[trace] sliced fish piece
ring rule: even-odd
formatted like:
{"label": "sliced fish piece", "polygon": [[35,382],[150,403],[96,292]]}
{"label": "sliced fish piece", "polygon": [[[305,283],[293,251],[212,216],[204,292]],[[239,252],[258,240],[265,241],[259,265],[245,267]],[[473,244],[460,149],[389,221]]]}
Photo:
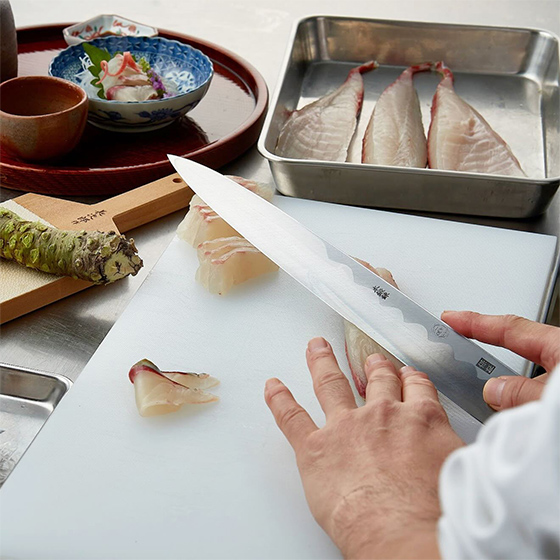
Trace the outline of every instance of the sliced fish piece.
{"label": "sliced fish piece", "polygon": [[458,171],[523,177],[526,176],[520,164],[505,141],[498,135],[481,115],[454,91],[454,75],[442,62],[438,62],[434,67],[442,76],[433,99],[431,111],[431,122],[428,135],[428,162],[430,168]]}
{"label": "sliced fish piece", "polygon": [[355,131],[358,117],[363,103],[364,89],[362,74],[377,68],[378,64],[374,61],[370,61],[350,71],[346,80],[338,89],[329,94],[322,97],[291,114],[282,128],[279,135],[276,150],[277,155],[288,158],[301,159],[313,159],[327,161],[346,161],[349,146]]}
{"label": "sliced fish piece", "polygon": [[161,371],[154,363],[147,359],[142,359],[133,366],[129,373],[129,379],[133,382],[136,375],[143,370],[151,371],[165,377],[178,384],[191,389],[199,389],[203,390],[211,388],[221,383],[218,379],[206,373],[183,372],[169,371]]}
{"label": "sliced fish piece", "polygon": [[[352,323],[344,319],[345,344],[346,354],[355,386],[360,396],[365,399],[366,392],[367,378],[365,372],[365,362],[368,356],[375,353],[380,353],[396,365],[397,369],[403,366],[403,364],[367,335]],[[359,259],[356,259],[363,265],[397,288],[398,287],[391,273],[387,270],[383,268],[374,268],[368,263]]]}
{"label": "sliced fish piece", "polygon": [[137,365],[129,371],[129,377],[134,385],[136,405],[141,416],[147,417],[175,412],[185,404],[199,404],[217,401],[218,397],[197,388],[186,387],[166,377],[156,369]]}
{"label": "sliced fish piece", "polygon": [[261,275],[278,270],[278,266],[242,237],[233,236],[233,237],[214,239],[200,244],[198,248],[198,256],[200,264],[195,276],[198,281],[212,293],[223,295],[236,285]]}
{"label": "sliced fish piece", "polygon": [[[195,247],[205,241],[223,237],[227,237],[239,235],[232,227],[215,213],[196,193],[191,199],[189,211],[177,229],[177,236]],[[269,201],[271,201],[274,194],[274,188],[268,185],[249,180],[236,176],[229,176],[227,177]]]}
{"label": "sliced fish piece", "polygon": [[431,70],[432,63],[424,63],[407,68],[390,86],[383,91],[376,104],[366,129],[362,143],[362,162],[371,164],[425,168],[427,161],[427,148],[419,100],[413,84],[413,76],[417,73]]}

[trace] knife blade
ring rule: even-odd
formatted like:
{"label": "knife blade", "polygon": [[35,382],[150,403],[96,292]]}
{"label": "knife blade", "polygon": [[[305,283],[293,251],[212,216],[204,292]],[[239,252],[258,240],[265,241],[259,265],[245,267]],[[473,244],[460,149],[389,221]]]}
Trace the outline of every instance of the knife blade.
{"label": "knife blade", "polygon": [[403,363],[426,373],[439,391],[480,422],[484,422],[494,411],[482,399],[482,389],[488,378],[518,374],[477,344],[459,334],[410,298],[349,256],[312,232],[296,220],[270,203],[217,172],[190,160],[168,154],[169,160],[188,185],[223,219],[265,255],[322,301],[373,339]]}

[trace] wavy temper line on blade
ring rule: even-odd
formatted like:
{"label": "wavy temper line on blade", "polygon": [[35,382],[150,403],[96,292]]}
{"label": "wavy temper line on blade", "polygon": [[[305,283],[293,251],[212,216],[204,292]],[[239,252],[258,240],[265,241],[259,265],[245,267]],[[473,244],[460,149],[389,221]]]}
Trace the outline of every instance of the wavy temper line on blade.
{"label": "wavy temper line on blade", "polygon": [[[372,338],[403,363],[427,370],[432,373],[457,361],[449,344],[430,340],[425,326],[417,322],[407,321],[401,309],[397,307],[381,304],[376,298],[372,296],[371,289],[361,285],[364,294],[364,299],[367,303],[368,311],[377,315],[378,323],[394,333],[394,338],[403,341],[398,348],[379,328],[375,328],[363,318],[364,312],[360,311],[355,311],[345,302],[340,299],[333,290],[324,284],[316,282],[312,292],[325,302],[334,310]],[[470,368],[475,368],[470,363],[460,361]],[[369,306],[375,306],[374,310]]]}
{"label": "wavy temper line on blade", "polygon": [[[478,378],[475,366],[471,362],[456,360],[453,349],[448,343],[429,340],[427,330],[422,324],[407,321],[401,309],[381,304],[377,298],[372,298],[371,290],[364,286],[354,284],[362,292],[360,308],[356,310],[355,306],[349,305],[348,300],[357,298],[346,298],[345,302],[337,295],[337,291],[314,279],[313,284],[305,286],[315,295],[321,299],[330,307],[373,339],[402,362],[428,374],[437,389],[479,421],[485,421],[493,412],[484,402],[482,398],[483,381]],[[374,317],[377,329],[364,319],[363,316]],[[399,340],[398,348],[385,334],[390,334],[391,340]],[[345,291],[345,297],[350,295]]]}

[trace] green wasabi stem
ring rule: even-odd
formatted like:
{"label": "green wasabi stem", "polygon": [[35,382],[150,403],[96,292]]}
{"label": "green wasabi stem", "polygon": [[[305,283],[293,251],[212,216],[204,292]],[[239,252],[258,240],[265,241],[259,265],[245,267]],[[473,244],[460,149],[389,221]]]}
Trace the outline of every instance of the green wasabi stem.
{"label": "green wasabi stem", "polygon": [[92,282],[96,284],[107,284],[123,278],[130,274],[135,276],[143,265],[132,239],[128,240],[123,236],[113,231],[105,232],[66,231],[46,226],[39,222],[26,221],[11,211],[0,207],[0,257],[15,261],[25,266],[61,276],[67,276]]}

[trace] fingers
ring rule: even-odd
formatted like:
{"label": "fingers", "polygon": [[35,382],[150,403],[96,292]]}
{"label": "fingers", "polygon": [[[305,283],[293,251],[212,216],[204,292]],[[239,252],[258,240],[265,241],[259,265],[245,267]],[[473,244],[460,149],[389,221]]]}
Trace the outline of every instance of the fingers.
{"label": "fingers", "polygon": [[393,401],[402,401],[402,384],[394,365],[381,354],[377,353],[369,356],[366,361],[365,366],[365,372],[367,377],[366,396],[366,403],[372,403],[388,400]]}
{"label": "fingers", "polygon": [[403,402],[412,401],[420,401],[433,400],[439,402],[436,388],[425,373],[420,372],[409,366],[401,368],[401,375]]}
{"label": "fingers", "polygon": [[439,400],[436,388],[425,373],[420,372],[409,366],[402,367],[398,374],[394,365],[380,354],[373,354],[366,362],[366,373],[368,377],[368,383],[366,387],[366,405],[375,407],[385,405],[385,413],[390,412],[395,409],[386,405],[400,403],[400,406],[405,406],[419,414],[424,420],[432,425],[444,423],[448,424],[447,416]]}
{"label": "fingers", "polygon": [[322,338],[315,338],[309,342],[306,354],[307,363],[312,377],[315,394],[327,418],[338,412],[356,408],[356,402],[347,378],[341,371],[330,345]]}
{"label": "fingers", "polygon": [[296,454],[309,434],[318,429],[309,415],[295,400],[288,388],[281,382],[277,379],[269,379],[265,386],[265,401],[272,413],[278,426],[294,449]]}
{"label": "fingers", "polygon": [[545,374],[535,379],[531,379],[523,377],[512,376],[493,378],[487,381],[483,390],[483,397],[487,404],[496,410],[501,410],[524,404],[531,401],[539,399],[544,389],[549,374]]}
{"label": "fingers", "polygon": [[560,360],[560,329],[511,315],[494,316],[481,314],[468,311],[445,311],[442,315],[442,319],[458,332],[470,338],[506,348],[533,362],[543,366],[547,371],[551,371]]}

